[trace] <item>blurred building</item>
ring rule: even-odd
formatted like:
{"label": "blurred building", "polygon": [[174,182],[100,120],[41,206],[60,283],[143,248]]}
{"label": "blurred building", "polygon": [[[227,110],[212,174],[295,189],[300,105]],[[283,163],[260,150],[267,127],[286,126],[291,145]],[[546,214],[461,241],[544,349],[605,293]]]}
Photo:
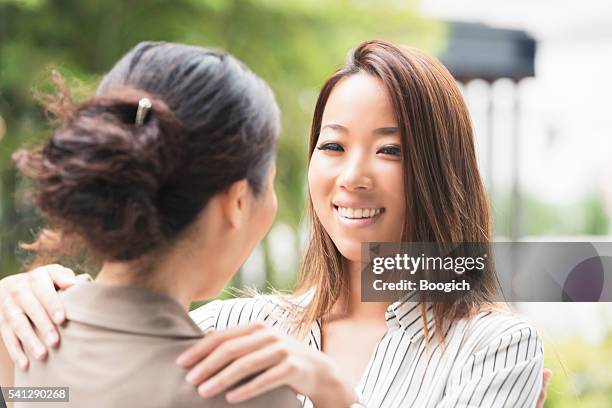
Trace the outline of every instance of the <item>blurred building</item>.
{"label": "blurred building", "polygon": [[[507,118],[511,125],[510,141],[504,145],[511,147],[506,156],[510,158],[511,221],[508,233],[511,239],[516,240],[522,235],[521,227],[520,166],[520,145],[522,138],[520,133],[521,107],[521,98],[517,89],[519,81],[534,76],[536,41],[524,31],[492,27],[479,23],[448,22],[449,32],[445,50],[440,54],[440,59],[464,88],[473,81],[481,81],[481,94],[479,98],[485,105],[484,115],[475,115],[480,131],[475,133],[479,144],[478,154],[482,173],[486,181],[489,194],[494,196],[494,154],[498,138],[495,133],[494,114],[497,105],[511,101],[511,111]],[[493,84],[500,79],[509,79],[512,90],[511,98],[497,96],[493,91]]]}

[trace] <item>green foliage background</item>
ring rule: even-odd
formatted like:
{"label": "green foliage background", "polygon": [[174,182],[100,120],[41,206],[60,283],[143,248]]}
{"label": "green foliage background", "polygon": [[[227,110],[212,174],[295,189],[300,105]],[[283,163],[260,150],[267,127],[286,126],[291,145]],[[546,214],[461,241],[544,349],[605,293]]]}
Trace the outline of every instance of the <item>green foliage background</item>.
{"label": "green foliage background", "polygon": [[283,131],[278,160],[277,192],[279,196],[278,220],[297,228],[303,212],[305,192],[306,146],[310,119],[319,86],[344,59],[349,50],[364,39],[385,38],[418,46],[435,53],[442,43],[444,26],[416,17],[412,1],[392,1],[240,0],[146,0],[138,2],[86,0],[79,1],[61,0],[0,0],[0,115],[6,124],[6,133],[0,144],[0,277],[17,271],[22,256],[16,255],[16,242],[33,238],[39,222],[27,200],[19,195],[19,182],[9,157],[17,147],[46,136],[48,132],[40,107],[32,97],[33,88],[45,88],[48,77],[46,69],[50,64],[60,70],[72,83],[93,91],[98,80],[123,54],[141,40],[159,40],[181,42],[228,50],[270,83],[276,94],[283,113]]}

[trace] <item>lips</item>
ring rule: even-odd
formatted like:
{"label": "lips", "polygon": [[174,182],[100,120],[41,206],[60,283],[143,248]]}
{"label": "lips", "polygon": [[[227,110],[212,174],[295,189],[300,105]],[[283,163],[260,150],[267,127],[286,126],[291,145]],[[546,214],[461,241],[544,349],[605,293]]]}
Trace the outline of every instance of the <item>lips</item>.
{"label": "lips", "polygon": [[346,228],[361,228],[369,226],[377,222],[384,213],[386,208],[368,203],[333,202],[332,205],[333,211],[339,223]]}

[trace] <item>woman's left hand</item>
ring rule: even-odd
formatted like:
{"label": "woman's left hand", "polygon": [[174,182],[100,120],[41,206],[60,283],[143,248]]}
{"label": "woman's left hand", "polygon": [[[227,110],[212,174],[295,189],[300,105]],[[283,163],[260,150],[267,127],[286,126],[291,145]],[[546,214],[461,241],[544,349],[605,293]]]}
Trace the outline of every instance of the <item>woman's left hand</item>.
{"label": "woman's left hand", "polygon": [[207,398],[218,394],[249,377],[254,377],[226,394],[226,400],[231,403],[236,403],[250,399],[272,389],[285,385],[289,386],[296,392],[310,398],[316,407],[347,407],[358,401],[355,390],[346,382],[341,379],[332,360],[323,353],[310,349],[292,337],[277,332],[269,328],[263,323],[254,323],[243,327],[208,333],[202,340],[182,354],[177,360],[177,364],[190,369],[186,380],[196,386],[200,395]]}

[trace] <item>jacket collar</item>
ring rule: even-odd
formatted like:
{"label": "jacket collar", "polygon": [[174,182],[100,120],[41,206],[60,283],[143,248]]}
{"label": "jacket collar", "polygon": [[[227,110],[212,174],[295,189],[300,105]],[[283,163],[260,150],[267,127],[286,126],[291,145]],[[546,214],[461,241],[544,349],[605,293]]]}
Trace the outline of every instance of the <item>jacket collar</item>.
{"label": "jacket collar", "polygon": [[138,287],[121,287],[104,285],[93,282],[82,282],[66,290],[62,295],[68,319],[74,321],[89,325],[112,330],[158,337],[185,338],[198,338],[202,336],[201,331],[178,302],[168,296]]}

